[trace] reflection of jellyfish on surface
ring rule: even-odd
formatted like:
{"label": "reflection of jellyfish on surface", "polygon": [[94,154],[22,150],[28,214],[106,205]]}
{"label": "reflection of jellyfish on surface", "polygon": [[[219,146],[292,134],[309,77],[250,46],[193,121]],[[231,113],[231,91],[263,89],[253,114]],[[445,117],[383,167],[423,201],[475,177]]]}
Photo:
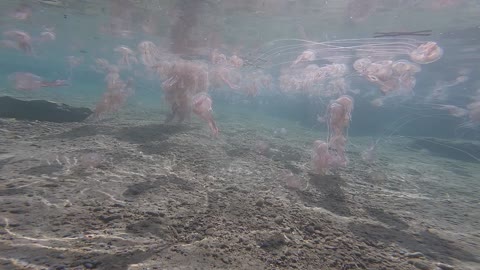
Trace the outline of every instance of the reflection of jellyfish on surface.
{"label": "reflection of jellyfish on surface", "polygon": [[158,48],[153,42],[149,41],[142,41],[142,42],[138,44],[137,48],[140,54],[140,58],[143,64],[147,67],[151,68],[157,65],[157,64],[160,60],[161,56],[161,54]]}
{"label": "reflection of jellyfish on surface", "polygon": [[479,125],[480,123],[480,101],[476,101],[468,105],[467,106],[469,118],[470,122],[474,125]]}
{"label": "reflection of jellyfish on surface", "polygon": [[377,8],[378,0],[364,0],[360,1],[356,0],[349,0],[347,7],[347,11],[346,9],[348,19],[355,23],[359,23],[364,21],[368,19],[369,16],[373,14],[376,10]]}
{"label": "reflection of jellyfish on surface", "polygon": [[463,76],[459,76],[454,80],[448,82],[446,81],[438,81],[437,80],[436,85],[432,91],[426,98],[426,100],[430,102],[437,101],[443,101],[447,99],[448,95],[448,89],[452,87],[456,86],[469,80],[468,76],[462,75]]}
{"label": "reflection of jellyfish on surface", "polygon": [[386,95],[393,91],[399,91],[405,94],[411,93],[416,84],[415,73],[420,72],[421,68],[417,65],[406,60],[399,60],[394,62],[390,60],[388,60],[373,62],[367,58],[360,58],[354,62],[353,66],[355,70],[369,81],[378,85],[382,93]]}
{"label": "reflection of jellyfish on surface", "polygon": [[389,60],[399,56],[409,56],[412,61],[421,64],[431,63],[441,58],[443,51],[435,42],[425,42],[410,38],[387,37],[385,38],[369,38],[351,39],[335,40],[320,42],[298,39],[281,39],[267,43],[264,47],[263,52],[253,61],[253,65],[261,65],[265,62],[273,66],[281,65],[287,61],[286,59],[295,57],[299,61],[307,56],[302,56],[306,48],[310,51],[309,55],[315,55],[315,60],[325,60],[333,62],[342,63],[346,60],[353,59],[366,58],[372,61]]}
{"label": "reflection of jellyfish on surface", "polygon": [[9,75],[9,80],[13,83],[15,90],[30,91],[37,90],[41,88],[50,87],[57,87],[64,86],[68,85],[67,81],[63,80],[46,81],[41,77],[31,73],[22,72],[19,72]]}
{"label": "reflection of jellyfish on surface", "polygon": [[70,82],[73,76],[73,69],[78,66],[83,62],[83,57],[69,56],[67,56],[67,61],[69,68],[68,79]]}
{"label": "reflection of jellyfish on surface", "polygon": [[25,4],[20,4],[15,10],[9,14],[13,19],[20,20],[26,20],[30,18],[32,14],[32,8],[29,6]]}
{"label": "reflection of jellyfish on surface", "polygon": [[41,32],[40,35],[40,39],[39,37],[40,42],[54,41],[56,39],[56,35],[53,28],[45,28],[45,31]]}
{"label": "reflection of jellyfish on surface", "polygon": [[32,39],[29,34],[23,31],[17,30],[11,30],[3,33],[3,35],[12,40],[3,41],[2,43],[7,46],[14,46],[11,48],[14,48],[20,50],[26,54],[28,55],[32,55],[33,54],[32,45]]}
{"label": "reflection of jellyfish on surface", "polygon": [[436,42],[429,42],[422,44],[419,46],[409,54],[412,61],[413,61],[420,64],[428,64],[436,61],[442,57],[443,55],[443,50],[442,48],[438,46]]}
{"label": "reflection of jellyfish on surface", "polygon": [[136,63],[138,62],[136,57],[134,51],[129,48],[130,47],[124,46],[119,46],[115,48],[114,51],[121,54],[123,56],[122,57],[119,61],[119,65],[123,66],[127,66],[128,69],[132,68],[131,67],[131,63]]}
{"label": "reflection of jellyfish on surface", "polygon": [[437,108],[441,110],[446,110],[451,116],[456,117],[463,117],[467,115],[468,114],[468,110],[452,105],[448,105],[438,104],[440,105],[436,105]]}

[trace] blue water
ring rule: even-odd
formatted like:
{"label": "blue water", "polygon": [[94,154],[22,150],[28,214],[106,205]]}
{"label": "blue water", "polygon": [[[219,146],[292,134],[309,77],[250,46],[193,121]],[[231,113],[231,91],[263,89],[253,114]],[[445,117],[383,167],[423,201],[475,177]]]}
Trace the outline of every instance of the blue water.
{"label": "blue water", "polygon": [[[437,262],[452,264],[458,269],[479,269],[479,222],[480,101],[478,1],[346,1],[233,1],[185,1],[23,1],[5,0],[0,3],[0,96],[9,96],[23,100],[47,100],[92,109],[92,117],[78,123],[57,124],[1,118],[0,171],[0,199],[9,203],[0,208],[1,239],[0,269],[10,269],[30,263],[34,269],[90,269],[94,262],[81,262],[78,253],[102,262],[98,269],[262,269],[334,269],[385,269],[389,263],[399,269],[413,269],[422,263],[434,268]],[[118,236],[121,241],[143,242],[159,254],[133,256],[146,265],[116,264],[83,248],[96,248],[117,259],[122,254],[74,238],[89,231],[99,239]],[[413,75],[416,81],[412,90],[406,86],[383,89],[388,82],[355,69],[354,62],[364,57],[388,66],[402,59],[422,69]],[[335,239],[346,233],[360,245],[368,245],[368,251],[396,259],[392,262],[371,263],[363,253],[357,260],[363,262],[350,268],[317,259],[332,246],[348,253]],[[202,241],[231,246],[230,264],[216,257],[207,262],[184,261],[171,248],[167,257],[175,259],[170,263],[149,238],[185,248],[188,258],[204,258]],[[42,84],[65,79],[69,85],[57,87],[46,86],[28,90],[17,89],[11,75],[18,72],[38,75]],[[415,63],[411,52],[430,41],[443,50],[443,55],[428,63]],[[373,39],[374,32],[408,32],[431,29],[428,36],[396,36],[386,39]],[[288,240],[269,250],[261,238],[272,231],[280,231]],[[32,54],[22,48],[16,38],[6,34],[14,30],[30,34]],[[203,107],[193,102],[199,93],[207,92],[213,108],[198,112]],[[66,260],[29,259],[36,251],[47,257],[64,249]],[[108,94],[123,95],[118,107],[103,112],[100,105],[113,99]],[[133,50],[129,66],[121,63],[122,55],[114,50],[121,45]],[[56,216],[47,216],[44,223],[28,225],[38,219],[27,204],[46,215],[51,208]],[[305,255],[301,263],[281,257],[288,250]],[[351,115],[338,99],[347,95],[354,100]],[[346,67],[342,75],[321,72],[334,65]],[[71,224],[76,230],[60,225],[58,219],[76,215]],[[344,113],[335,127],[334,105],[341,106]],[[328,143],[325,153],[316,152],[316,139]],[[155,47],[147,52],[138,47],[142,41],[152,41]],[[43,31],[54,32],[55,40],[40,40]],[[390,72],[386,76],[396,82],[407,78]],[[267,262],[260,257],[289,261],[282,265]],[[72,68],[67,59],[75,56],[82,61]],[[185,121],[166,121],[171,115],[180,118],[185,110]],[[24,210],[32,215],[21,216],[7,206]],[[325,170],[317,170],[323,154],[327,162]],[[115,247],[141,249],[137,244],[120,244]],[[103,220],[89,228],[84,219]],[[239,248],[234,242],[247,241],[249,249]],[[110,66],[102,69],[97,60],[106,59]],[[233,257],[252,258],[250,266]],[[242,58],[243,64],[236,66],[231,56]],[[218,137],[210,126],[212,120],[219,128]],[[315,57],[298,60],[309,50]],[[200,82],[203,77],[209,82],[204,90]],[[304,243],[316,245],[313,251],[305,248]],[[56,262],[68,268],[49,268]],[[87,193],[87,189],[98,190],[98,196]],[[207,232],[204,225],[221,233]],[[308,77],[309,68],[319,72]],[[26,245],[35,251],[15,248]],[[418,259],[412,252],[424,253]],[[118,78],[109,83],[109,75]],[[144,58],[154,54],[155,60]],[[346,263],[351,257],[338,260]]]}

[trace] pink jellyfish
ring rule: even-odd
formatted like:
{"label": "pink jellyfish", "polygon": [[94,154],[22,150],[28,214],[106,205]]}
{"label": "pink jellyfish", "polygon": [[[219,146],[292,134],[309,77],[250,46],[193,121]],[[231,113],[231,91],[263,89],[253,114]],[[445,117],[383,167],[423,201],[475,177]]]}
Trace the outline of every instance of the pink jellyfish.
{"label": "pink jellyfish", "polygon": [[219,131],[213,118],[212,111],[212,101],[210,97],[205,93],[201,92],[203,93],[199,93],[193,97],[193,112],[202,119],[208,122],[210,129],[212,133],[215,137],[218,136]]}
{"label": "pink jellyfish", "polygon": [[5,37],[7,37],[11,39],[16,43],[15,48],[24,52],[25,54],[32,55],[32,39],[28,33],[22,31],[16,30],[11,30],[3,33]]}
{"label": "pink jellyfish", "polygon": [[17,20],[26,20],[30,18],[32,14],[32,8],[29,6],[25,4],[21,4],[12,12],[10,13],[10,17],[11,17]]}
{"label": "pink jellyfish", "polygon": [[329,168],[329,160],[330,158],[329,147],[327,143],[321,140],[316,140],[314,143],[314,147],[312,157],[312,161],[315,172],[322,175],[326,173]]}
{"label": "pink jellyfish", "polygon": [[46,87],[56,87],[68,85],[67,81],[64,80],[46,81],[41,77],[31,73],[17,72],[9,76],[9,79],[13,81],[14,87],[17,90],[29,91],[36,90]]}

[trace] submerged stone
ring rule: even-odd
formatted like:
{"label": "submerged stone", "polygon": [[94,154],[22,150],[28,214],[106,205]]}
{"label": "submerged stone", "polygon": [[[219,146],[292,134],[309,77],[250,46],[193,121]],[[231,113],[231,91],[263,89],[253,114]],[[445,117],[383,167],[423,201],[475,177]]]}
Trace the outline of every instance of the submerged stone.
{"label": "submerged stone", "polygon": [[75,107],[65,104],[52,102],[45,100],[22,100],[7,96],[2,96],[0,99],[0,118],[14,118],[19,120],[44,121],[61,123],[66,122],[80,122],[84,120],[93,113],[91,109],[80,107]]}

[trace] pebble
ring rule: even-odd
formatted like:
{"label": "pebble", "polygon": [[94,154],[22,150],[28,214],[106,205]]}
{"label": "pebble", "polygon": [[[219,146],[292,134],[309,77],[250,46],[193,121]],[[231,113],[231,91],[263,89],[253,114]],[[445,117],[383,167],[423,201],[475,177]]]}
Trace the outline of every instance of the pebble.
{"label": "pebble", "polygon": [[262,207],[264,205],[265,201],[263,199],[259,199],[256,203],[255,205],[259,207]]}
{"label": "pebble", "polygon": [[405,256],[409,258],[421,258],[425,256],[420,252],[414,252],[412,253],[406,253]]}
{"label": "pebble", "polygon": [[83,264],[85,268],[90,269],[94,269],[95,267],[95,265],[94,264],[89,262],[86,262]]}
{"label": "pebble", "polygon": [[444,270],[454,270],[454,267],[450,265],[442,263],[436,263],[436,266],[441,269]]}
{"label": "pebble", "polygon": [[283,217],[279,216],[277,216],[274,220],[274,222],[280,225],[283,221]]}

